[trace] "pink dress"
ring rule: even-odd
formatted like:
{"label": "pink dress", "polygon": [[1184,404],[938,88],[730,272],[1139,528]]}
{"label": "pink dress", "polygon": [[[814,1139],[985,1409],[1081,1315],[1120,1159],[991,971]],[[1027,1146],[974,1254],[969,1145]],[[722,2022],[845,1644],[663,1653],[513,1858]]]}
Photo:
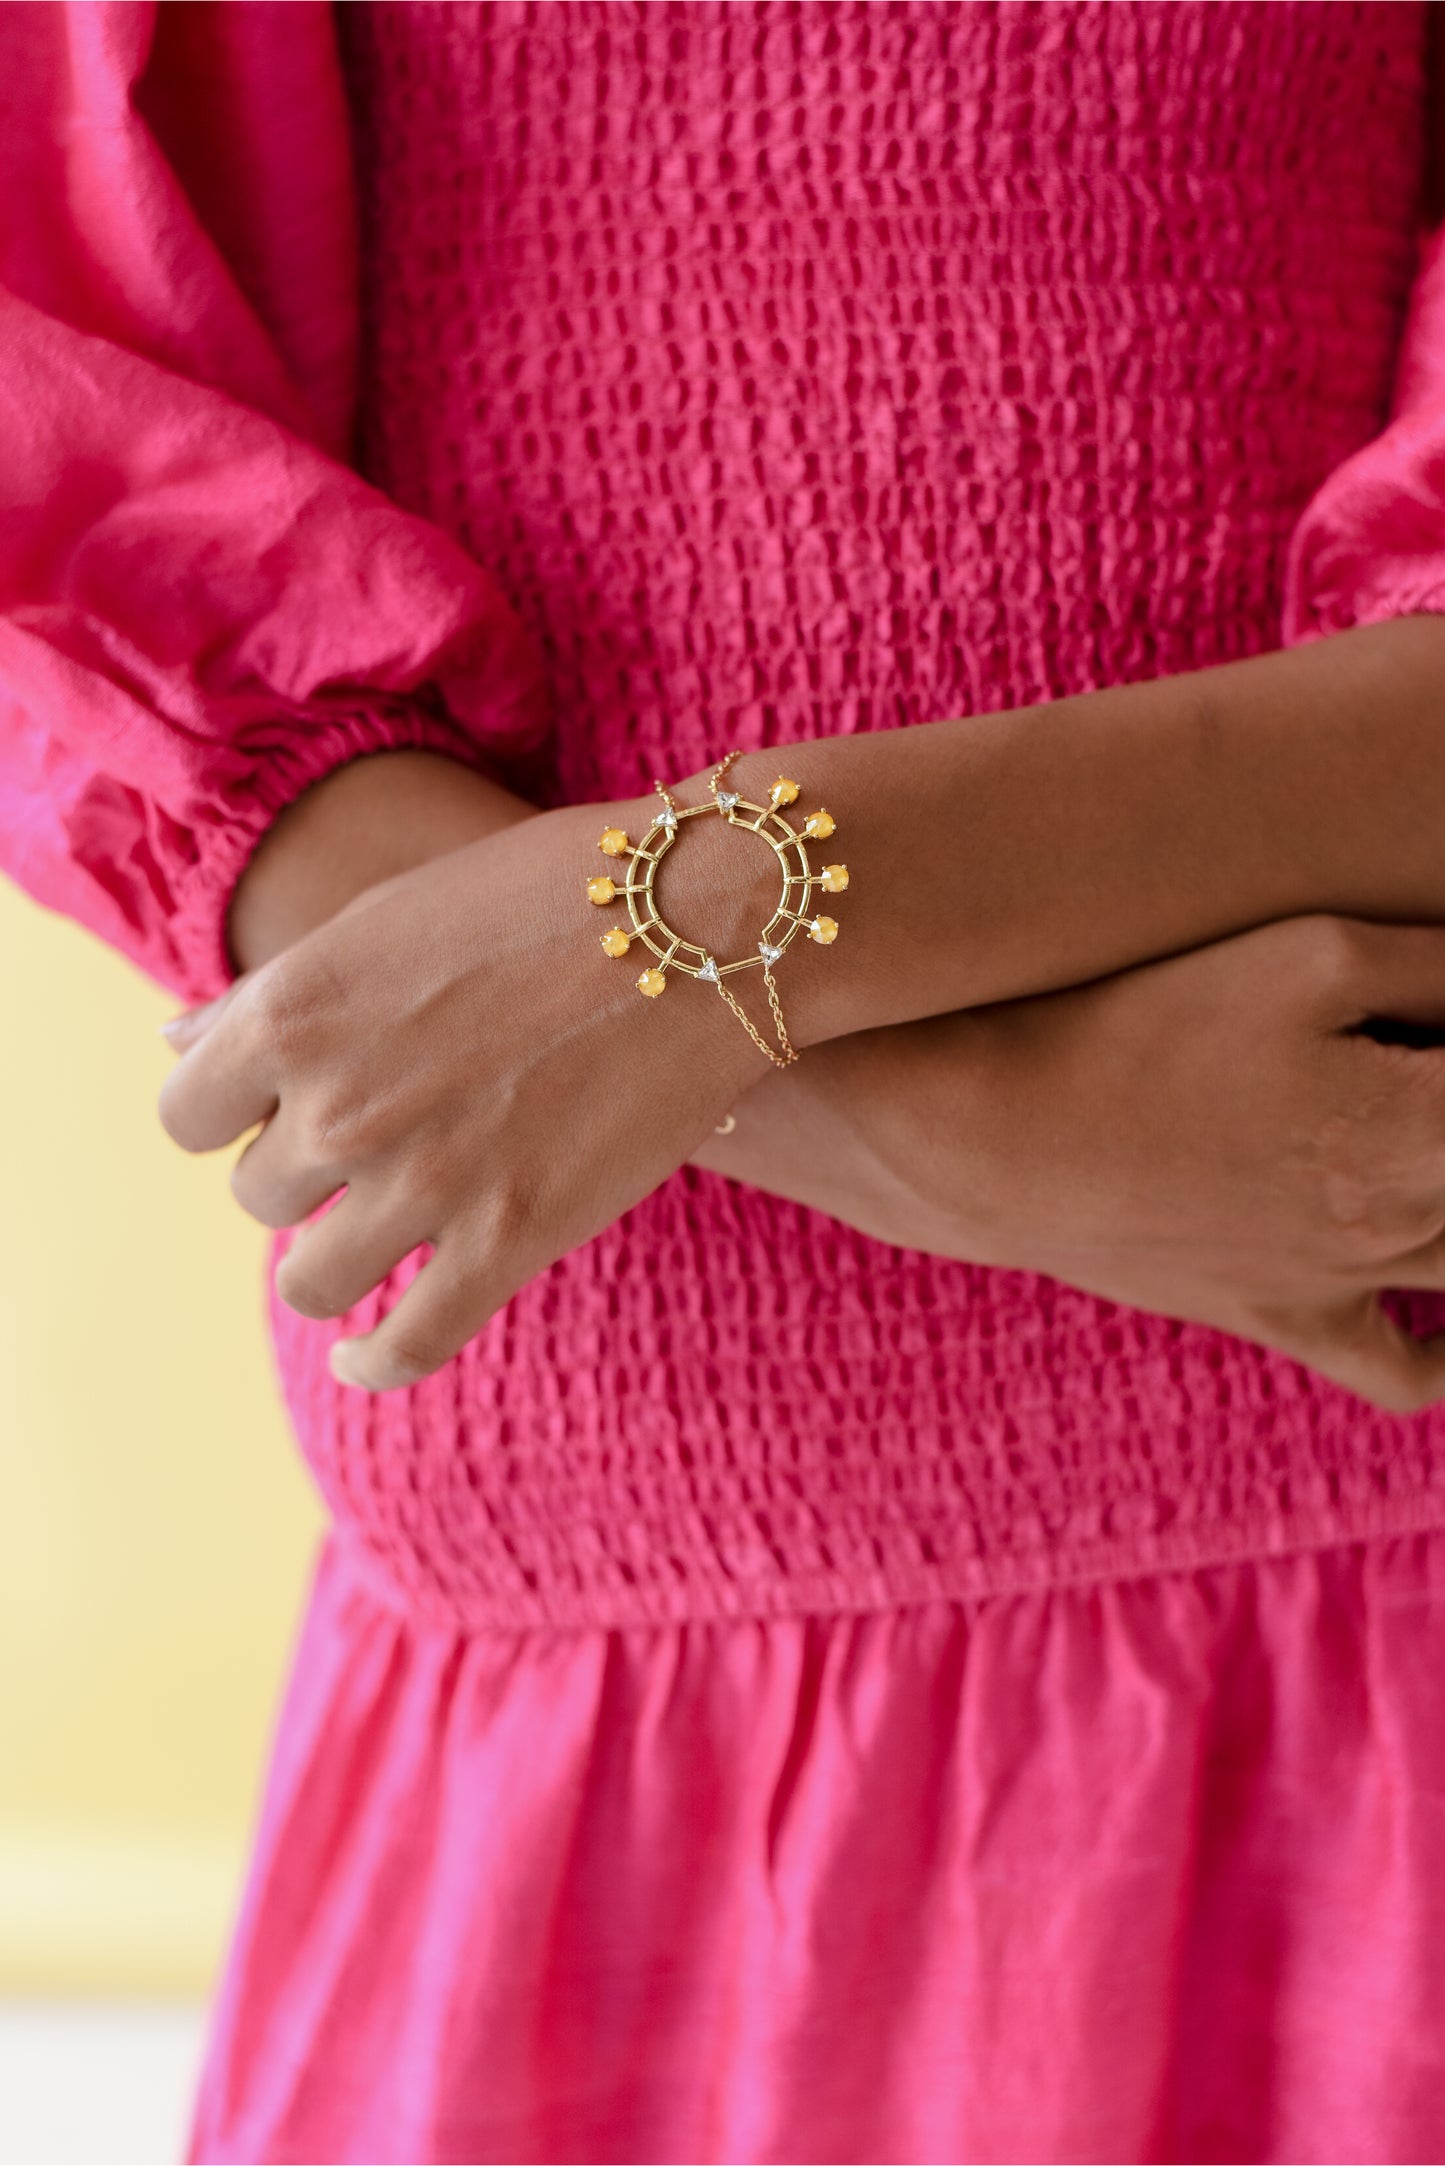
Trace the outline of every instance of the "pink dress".
{"label": "pink dress", "polygon": [[[548,800],[633,791],[743,746],[982,712],[1197,667],[1445,601],[1445,276],[1433,161],[1445,139],[1422,5],[398,5],[0,9],[4,459],[0,681],[4,863],[15,878],[191,999],[229,981],[223,910],[242,865],[277,810],[342,760],[400,743],[498,764]],[[271,1304],[280,1385],[335,1525],[317,1565],[194,2120],[194,2161],[1431,2160],[1445,2151],[1445,1415],[1390,1419],[1281,1358],[1020,1275],[937,1262],[689,1168],[592,1243],[538,1278],[436,1377],[375,1399],[331,1382],[326,1326]],[[345,1321],[364,1328],[416,1269],[413,1257]]]}

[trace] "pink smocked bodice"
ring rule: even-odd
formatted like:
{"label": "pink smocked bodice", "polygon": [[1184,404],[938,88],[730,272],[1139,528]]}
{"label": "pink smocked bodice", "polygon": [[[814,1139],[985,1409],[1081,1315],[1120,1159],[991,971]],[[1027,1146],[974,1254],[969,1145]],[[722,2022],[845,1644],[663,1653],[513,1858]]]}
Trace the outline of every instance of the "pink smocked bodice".
{"label": "pink smocked bodice", "polygon": [[[363,467],[388,495],[455,535],[490,570],[538,640],[551,693],[553,795],[630,794],[743,746],[997,710],[1277,646],[1291,536],[1311,495],[1385,423],[1414,260],[1411,231],[1423,164],[1423,16],[1413,8],[769,6],[384,5],[339,11],[363,184],[367,309]],[[326,1329],[274,1305],[280,1368],[307,1453],[359,1553],[408,1604],[474,1625],[642,1620],[879,1604],[1226,1557],[1438,1516],[1442,1419],[1400,1423],[1252,1346],[1116,1308],[1049,1282],[892,1249],[741,1184],[686,1168],[606,1233],[532,1282],[441,1375],[375,1400],[330,1381]],[[413,1260],[356,1313],[393,1299]]]}

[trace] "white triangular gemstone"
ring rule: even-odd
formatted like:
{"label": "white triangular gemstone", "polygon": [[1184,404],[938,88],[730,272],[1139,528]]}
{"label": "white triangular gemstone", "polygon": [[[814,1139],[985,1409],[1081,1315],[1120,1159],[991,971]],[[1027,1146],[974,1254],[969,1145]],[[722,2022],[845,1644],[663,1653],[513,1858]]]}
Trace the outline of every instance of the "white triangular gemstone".
{"label": "white triangular gemstone", "polygon": [[677,813],[671,808],[665,808],[659,816],[658,823],[662,828],[670,832],[676,829],[677,821]]}
{"label": "white triangular gemstone", "polygon": [[740,793],[719,791],[717,795],[717,802],[720,808],[725,812],[731,811],[740,801]]}
{"label": "white triangular gemstone", "polygon": [[780,959],[782,948],[771,945],[765,941],[760,941],[758,945],[760,955],[766,965],[771,965]]}
{"label": "white triangular gemstone", "polygon": [[718,967],[715,959],[709,957],[699,971],[698,976],[700,981],[715,984],[720,983]]}

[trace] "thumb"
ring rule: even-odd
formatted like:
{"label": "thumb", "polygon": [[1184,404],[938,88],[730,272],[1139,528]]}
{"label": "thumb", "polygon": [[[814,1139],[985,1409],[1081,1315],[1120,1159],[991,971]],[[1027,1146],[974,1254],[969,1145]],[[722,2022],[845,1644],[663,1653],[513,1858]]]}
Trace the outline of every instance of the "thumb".
{"label": "thumb", "polygon": [[1270,1338],[1279,1350],[1387,1412],[1409,1416],[1445,1398],[1445,1333],[1418,1339],[1388,1315],[1375,1292],[1321,1310],[1311,1325]]}
{"label": "thumb", "polygon": [[194,1006],[158,1026],[159,1033],[165,1037],[176,1052],[183,1052],[202,1038],[213,1025],[244,980],[244,973],[220,994],[204,1004]]}

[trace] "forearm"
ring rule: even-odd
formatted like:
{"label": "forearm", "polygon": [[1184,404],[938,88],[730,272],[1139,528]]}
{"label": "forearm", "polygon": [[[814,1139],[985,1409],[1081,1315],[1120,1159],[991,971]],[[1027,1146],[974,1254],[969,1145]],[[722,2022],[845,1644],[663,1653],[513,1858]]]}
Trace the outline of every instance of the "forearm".
{"label": "forearm", "polygon": [[780,769],[803,784],[797,810],[825,802],[839,824],[826,855],[846,859],[853,879],[835,948],[794,943],[785,999],[798,1043],[1063,987],[1313,909],[1412,921],[1445,917],[1445,619],[1417,617],[1197,673],[1090,693],[1015,712],[794,745],[738,763],[743,795],[757,799]]}
{"label": "forearm", "polygon": [[999,1131],[1009,1131],[1009,1107],[986,1058],[991,1014],[977,1011],[862,1032],[817,1046],[796,1070],[765,1075],[733,1106],[729,1131],[709,1136],[691,1163],[838,1219],[878,1241],[979,1264],[995,1261],[1007,1229],[996,1206],[991,1171]]}
{"label": "forearm", "polygon": [[[846,860],[853,882],[832,950],[797,941],[789,951],[785,998],[793,1039],[801,1045],[1076,984],[1269,921],[1318,909],[1411,921],[1445,917],[1445,619],[1420,616],[1220,667],[963,720],[818,740],[747,754],[735,771],[745,796],[760,800],[780,769],[803,785],[797,810],[825,803],[838,821],[837,839],[812,855]],[[376,755],[339,770],[284,813],[239,882],[230,919],[233,950],[243,969],[261,964],[373,883],[530,814],[530,807],[461,764],[421,752]],[[669,909],[678,924],[726,953],[744,952],[777,899],[770,857],[701,822],[668,870]],[[617,819],[636,836],[652,815],[649,799],[600,804],[598,824]]]}

